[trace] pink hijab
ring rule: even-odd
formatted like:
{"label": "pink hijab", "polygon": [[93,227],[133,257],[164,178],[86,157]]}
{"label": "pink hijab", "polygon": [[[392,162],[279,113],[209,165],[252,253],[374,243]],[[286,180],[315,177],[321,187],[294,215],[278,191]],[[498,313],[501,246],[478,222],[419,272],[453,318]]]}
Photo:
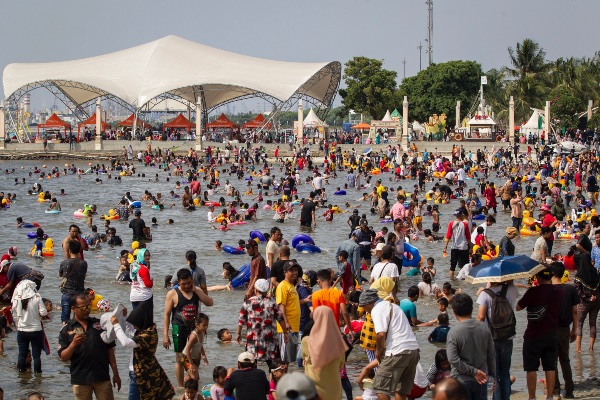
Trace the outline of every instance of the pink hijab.
{"label": "pink hijab", "polygon": [[333,311],[328,306],[319,306],[313,312],[314,325],[307,339],[309,354],[311,358],[312,364],[315,370],[319,369],[342,356],[348,349],[346,344],[342,337],[338,324],[335,319]]}

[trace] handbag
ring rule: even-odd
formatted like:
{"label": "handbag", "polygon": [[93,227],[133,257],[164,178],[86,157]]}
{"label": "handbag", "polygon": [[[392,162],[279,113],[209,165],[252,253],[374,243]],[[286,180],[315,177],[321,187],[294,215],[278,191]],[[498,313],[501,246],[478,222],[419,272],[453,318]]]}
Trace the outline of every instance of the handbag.
{"label": "handbag", "polygon": [[541,305],[543,306],[527,307],[527,318],[529,321],[540,322],[545,318],[548,306],[549,305]]}

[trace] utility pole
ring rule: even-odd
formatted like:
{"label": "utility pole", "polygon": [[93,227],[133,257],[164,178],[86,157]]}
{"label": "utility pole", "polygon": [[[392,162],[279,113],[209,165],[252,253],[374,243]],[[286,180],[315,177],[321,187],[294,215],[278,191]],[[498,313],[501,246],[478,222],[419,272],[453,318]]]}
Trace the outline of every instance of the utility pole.
{"label": "utility pole", "polygon": [[403,79],[407,78],[406,77],[406,60],[404,57],[402,62],[403,64]]}
{"label": "utility pole", "polygon": [[417,47],[419,50],[419,71],[423,70],[422,69],[422,51],[423,47],[421,41],[418,47]]}
{"label": "utility pole", "polygon": [[427,48],[428,56],[428,64],[430,67],[433,62],[432,53],[433,49],[432,51],[433,44],[432,46],[433,32],[433,0],[426,0],[426,2],[428,9],[428,40],[427,38],[428,46],[428,50]]}

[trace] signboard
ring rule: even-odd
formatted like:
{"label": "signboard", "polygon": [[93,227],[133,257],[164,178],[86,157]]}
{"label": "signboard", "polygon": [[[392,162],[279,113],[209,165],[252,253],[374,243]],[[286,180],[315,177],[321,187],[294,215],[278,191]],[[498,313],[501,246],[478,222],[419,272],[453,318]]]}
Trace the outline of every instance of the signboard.
{"label": "signboard", "polygon": [[487,83],[487,76],[481,76],[481,85],[486,85]]}

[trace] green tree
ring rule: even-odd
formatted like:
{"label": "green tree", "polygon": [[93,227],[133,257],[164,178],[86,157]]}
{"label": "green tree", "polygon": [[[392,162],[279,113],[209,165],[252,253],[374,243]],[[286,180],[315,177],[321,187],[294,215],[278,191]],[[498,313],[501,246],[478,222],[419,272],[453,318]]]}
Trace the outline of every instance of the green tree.
{"label": "green tree", "polygon": [[505,67],[504,70],[509,80],[506,84],[507,91],[509,95],[513,95],[515,102],[515,120],[524,120],[529,116],[531,107],[543,108],[544,100],[549,90],[550,81],[548,73],[551,70],[552,64],[546,61],[546,52],[538,43],[528,38],[517,44],[515,48],[509,47],[508,50],[510,60],[512,67]]}
{"label": "green tree", "polygon": [[396,100],[396,105],[401,107],[403,96],[408,96],[410,120],[415,119],[421,121],[427,120],[431,114],[446,114],[449,127],[455,127],[455,109],[457,100],[468,107],[474,100],[480,86],[480,79],[482,72],[480,64],[473,61],[452,61],[444,63],[435,64],[420,72],[415,76],[404,79],[397,93]]}
{"label": "green tree", "polygon": [[560,126],[567,129],[577,126],[579,119],[579,114],[585,107],[583,99],[575,96],[572,90],[565,86],[561,85],[555,88],[550,92],[551,110],[552,119],[556,119],[560,120]]}
{"label": "green tree", "polygon": [[345,66],[343,78],[347,88],[340,89],[339,93],[342,98],[342,102],[344,109],[342,114],[345,114],[348,110],[352,109],[356,112],[366,114],[375,119],[382,118],[392,103],[397,86],[396,79],[398,73],[382,68],[383,61],[364,57],[355,57],[344,64]]}

